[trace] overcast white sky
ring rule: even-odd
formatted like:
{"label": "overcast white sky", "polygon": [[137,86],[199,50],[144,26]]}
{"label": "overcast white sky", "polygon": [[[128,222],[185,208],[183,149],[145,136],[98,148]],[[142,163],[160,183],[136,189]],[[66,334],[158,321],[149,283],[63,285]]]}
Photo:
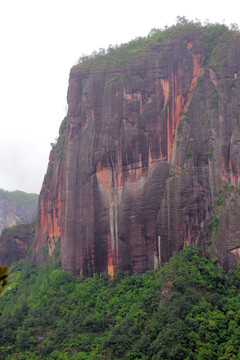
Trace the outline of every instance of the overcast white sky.
{"label": "overcast white sky", "polygon": [[138,36],[146,36],[153,27],[158,28],[174,24],[177,16],[185,16],[189,19],[197,18],[203,21],[208,18],[211,22],[221,22],[225,19],[226,25],[240,22],[239,15],[240,6],[238,0],[216,1],[169,0],[165,1],[153,0],[124,0],[118,1],[108,0],[0,0],[0,32],[1,36],[0,75],[0,91],[1,117],[0,124],[1,128],[0,155],[0,187],[9,190],[17,189],[28,192],[39,192],[47,166],[50,149],[50,145],[58,135],[59,126],[66,113],[66,100],[69,71],[83,53],[88,54],[100,48],[107,48],[109,44],[119,44],[130,40]]}

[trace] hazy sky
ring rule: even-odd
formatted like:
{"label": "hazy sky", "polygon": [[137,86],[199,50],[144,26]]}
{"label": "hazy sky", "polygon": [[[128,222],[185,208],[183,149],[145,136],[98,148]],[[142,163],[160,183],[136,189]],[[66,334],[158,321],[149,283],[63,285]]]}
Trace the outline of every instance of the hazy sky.
{"label": "hazy sky", "polygon": [[133,39],[138,36],[146,36],[153,27],[158,28],[174,24],[177,16],[185,16],[189,19],[197,18],[203,21],[208,18],[212,22],[238,23],[240,26],[239,11],[240,6],[238,0],[219,1],[212,0],[190,1],[124,0],[119,1],[109,0],[0,0],[0,32],[1,36],[0,77],[1,124],[0,159],[0,187],[9,190],[19,189],[28,192],[39,192],[47,166],[50,149],[50,145],[58,135],[59,126],[66,113],[66,99],[69,73],[70,69],[77,61],[81,54],[88,54],[100,48],[107,48],[109,44],[119,44]]}

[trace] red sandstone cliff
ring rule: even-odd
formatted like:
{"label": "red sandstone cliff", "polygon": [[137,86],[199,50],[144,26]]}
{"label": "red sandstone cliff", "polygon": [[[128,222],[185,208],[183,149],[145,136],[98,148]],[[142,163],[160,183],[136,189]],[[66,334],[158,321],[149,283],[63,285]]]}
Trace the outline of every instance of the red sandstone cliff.
{"label": "red sandstone cliff", "polygon": [[240,37],[225,30],[210,41],[201,29],[182,27],[165,39],[156,36],[143,44],[139,52],[129,50],[127,59],[121,59],[121,51],[115,51],[117,61],[113,62],[114,52],[103,57],[74,67],[70,74],[68,96],[69,111],[61,127],[58,143],[51,152],[47,171],[40,196],[36,235],[33,250],[35,259],[42,261],[42,248],[48,248],[51,256],[57,239],[61,239],[61,259],[63,269],[78,275],[91,275],[96,272],[108,271],[111,276],[117,268],[136,272],[143,272],[158,266],[163,261],[167,261],[174,250],[178,250],[189,244],[199,244],[205,254],[207,250],[226,267],[234,266],[238,257],[240,244],[239,206],[240,144]]}

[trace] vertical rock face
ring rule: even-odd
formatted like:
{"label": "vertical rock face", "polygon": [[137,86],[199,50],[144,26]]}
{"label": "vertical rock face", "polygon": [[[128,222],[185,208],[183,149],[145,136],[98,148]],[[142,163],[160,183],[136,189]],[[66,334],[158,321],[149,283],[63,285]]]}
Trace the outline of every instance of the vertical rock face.
{"label": "vertical rock face", "polygon": [[34,252],[38,257],[41,256],[45,248],[48,250],[50,257],[55,247],[55,243],[60,239],[61,233],[61,195],[61,185],[62,181],[61,176],[61,170],[62,166],[61,157],[61,153],[56,153],[56,151],[52,151],[49,158],[49,163],[46,176],[45,176],[41,192],[41,196],[39,198],[39,204],[37,220],[37,243],[35,240],[34,247]]}
{"label": "vertical rock face", "polygon": [[239,253],[239,222],[240,138],[240,41],[238,35],[228,34],[227,42],[219,36],[213,45],[208,43],[201,30],[184,28],[166,41],[158,40],[146,42],[142,55],[130,57],[122,66],[111,65],[106,68],[104,61],[111,60],[111,54],[91,62],[74,67],[70,74],[68,97],[69,111],[61,126],[59,140],[50,155],[49,164],[40,196],[36,236],[33,249],[35,259],[42,261],[41,250],[46,247],[51,254],[57,240],[61,238],[61,257],[63,269],[77,275],[91,275],[96,272],[108,271],[111,276],[117,268],[133,272],[143,272],[158,266],[169,259],[173,251],[177,251],[189,244],[199,244],[204,252],[208,251],[227,267],[234,266]]}

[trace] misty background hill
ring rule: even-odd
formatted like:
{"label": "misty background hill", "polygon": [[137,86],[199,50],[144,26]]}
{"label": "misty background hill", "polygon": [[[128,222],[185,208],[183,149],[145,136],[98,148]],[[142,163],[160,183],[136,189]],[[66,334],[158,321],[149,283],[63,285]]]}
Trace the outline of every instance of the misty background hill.
{"label": "misty background hill", "polygon": [[33,193],[29,194],[18,190],[14,191],[7,191],[3,189],[0,189],[0,234],[4,228],[14,225],[22,223],[30,223],[36,215],[37,211],[38,199],[38,195]]}

